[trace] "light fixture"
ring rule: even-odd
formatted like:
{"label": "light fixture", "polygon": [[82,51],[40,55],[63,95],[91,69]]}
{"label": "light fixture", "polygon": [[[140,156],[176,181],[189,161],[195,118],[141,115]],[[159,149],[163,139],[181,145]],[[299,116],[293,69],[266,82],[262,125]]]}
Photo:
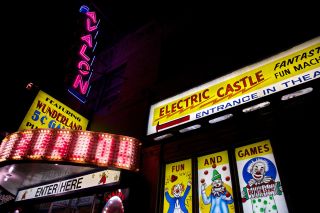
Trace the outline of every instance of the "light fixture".
{"label": "light fixture", "polygon": [[13,165],[9,168],[8,172],[9,174],[12,173],[13,169],[14,171],[14,166]]}
{"label": "light fixture", "polygon": [[4,180],[4,181],[8,181],[8,179],[13,175],[9,174],[6,174]]}
{"label": "light fixture", "polygon": [[263,102],[253,106],[243,109],[242,111],[245,113],[251,112],[265,107],[270,105],[270,102],[268,101],[264,102]]}
{"label": "light fixture", "polygon": [[167,134],[165,134],[154,138],[155,141],[159,141],[164,139],[167,138],[171,137],[174,135],[170,133]]}
{"label": "light fixture", "polygon": [[292,98],[293,98],[309,93],[313,91],[313,88],[311,87],[307,87],[309,88],[302,89],[292,93],[285,95],[284,94],[281,98],[282,101],[288,100]]}
{"label": "light fixture", "polygon": [[224,120],[226,120],[234,116],[232,115],[234,114],[227,114],[222,116],[209,120],[210,125],[211,124],[223,121]]}
{"label": "light fixture", "polygon": [[201,125],[197,124],[196,125],[190,126],[179,130],[180,133],[183,133],[197,129],[201,127]]}
{"label": "light fixture", "polygon": [[31,82],[27,84],[26,87],[27,90],[31,90],[33,86],[33,83]]}

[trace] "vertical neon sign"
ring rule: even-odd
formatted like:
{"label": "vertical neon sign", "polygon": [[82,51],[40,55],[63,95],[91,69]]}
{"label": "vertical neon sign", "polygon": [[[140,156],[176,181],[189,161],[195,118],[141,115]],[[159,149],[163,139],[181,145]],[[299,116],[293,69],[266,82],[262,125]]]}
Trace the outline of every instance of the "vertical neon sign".
{"label": "vertical neon sign", "polygon": [[79,57],[77,65],[77,69],[78,71],[76,76],[73,81],[72,86],[68,90],[73,96],[83,103],[87,102],[87,98],[90,91],[90,79],[92,75],[93,71],[92,66],[94,62],[95,58],[95,51],[97,44],[98,27],[101,20],[98,20],[94,11],[90,11],[89,7],[83,4],[80,8],[79,12],[85,15],[85,34],[80,37],[81,44],[79,52]]}

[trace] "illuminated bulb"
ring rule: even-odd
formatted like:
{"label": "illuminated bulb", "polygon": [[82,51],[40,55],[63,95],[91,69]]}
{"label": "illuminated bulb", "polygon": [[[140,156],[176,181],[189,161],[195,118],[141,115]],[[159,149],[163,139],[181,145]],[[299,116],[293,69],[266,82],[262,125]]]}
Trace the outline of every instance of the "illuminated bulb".
{"label": "illuminated bulb", "polygon": [[164,140],[162,139],[168,138],[173,136],[173,134],[169,133],[167,134],[165,134],[154,138],[155,141]]}
{"label": "illuminated bulb", "polygon": [[232,115],[234,114],[227,114],[222,116],[209,120],[210,125],[211,124],[223,121],[228,119],[234,116]]}
{"label": "illuminated bulb", "polygon": [[270,105],[270,102],[268,101],[264,102],[263,102],[253,106],[243,109],[242,111],[245,113],[251,112],[265,107]]}
{"label": "illuminated bulb", "polygon": [[201,127],[201,125],[197,124],[196,125],[190,126],[179,130],[180,133],[183,133],[197,129]]}
{"label": "illuminated bulb", "polygon": [[281,97],[282,102],[283,101],[288,100],[292,98],[293,98],[309,93],[313,91],[313,88],[311,87],[306,88],[301,90],[296,91],[296,92],[285,95]]}

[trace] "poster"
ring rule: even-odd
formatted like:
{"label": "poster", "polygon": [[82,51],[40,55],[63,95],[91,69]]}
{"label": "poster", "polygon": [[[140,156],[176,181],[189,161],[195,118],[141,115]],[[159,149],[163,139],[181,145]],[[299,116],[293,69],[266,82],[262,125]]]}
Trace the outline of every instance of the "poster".
{"label": "poster", "polygon": [[235,212],[232,186],[230,170],[228,155],[228,151],[224,151],[200,157],[198,157],[198,186],[199,212],[202,213],[216,212],[225,213],[233,213]]}
{"label": "poster", "polygon": [[166,213],[181,212],[185,213],[192,212],[192,166],[191,159],[186,160],[172,163],[166,165],[165,172],[164,199],[163,212]]}
{"label": "poster", "polygon": [[46,93],[40,90],[35,98],[19,128],[19,131],[28,129],[47,128],[72,129],[73,130],[86,130],[88,123],[88,119],[87,119],[78,113]]}
{"label": "poster", "polygon": [[241,195],[243,211],[245,213],[264,212],[269,213],[273,213],[277,212],[282,213],[287,213],[288,211],[280,179],[274,157],[271,145],[269,140],[265,140],[260,142],[245,146],[236,148],[235,152],[236,156]]}

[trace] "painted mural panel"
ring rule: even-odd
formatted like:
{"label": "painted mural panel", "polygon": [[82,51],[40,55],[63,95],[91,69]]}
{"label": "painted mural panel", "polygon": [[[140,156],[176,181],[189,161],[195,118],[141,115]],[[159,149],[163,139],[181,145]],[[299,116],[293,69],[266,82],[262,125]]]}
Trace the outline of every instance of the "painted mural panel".
{"label": "painted mural panel", "polygon": [[198,157],[198,178],[199,182],[198,186],[199,196],[198,194],[199,204],[199,212],[204,213],[213,213],[217,212],[224,213],[233,213],[235,212],[232,186],[228,153],[227,151],[224,151],[216,153],[207,155],[206,156]]}
{"label": "painted mural panel", "polygon": [[163,213],[177,213],[175,212],[184,213],[188,213],[192,212],[192,192],[191,188],[192,184],[192,166],[191,159],[186,160],[172,163],[166,165],[165,174],[165,189],[164,198]]}
{"label": "painted mural panel", "polygon": [[243,212],[246,213],[262,212],[271,213],[279,212],[284,213],[288,212],[287,206],[284,195],[274,156],[269,139],[264,141],[241,147],[235,149],[236,155],[238,173],[240,185]]}

